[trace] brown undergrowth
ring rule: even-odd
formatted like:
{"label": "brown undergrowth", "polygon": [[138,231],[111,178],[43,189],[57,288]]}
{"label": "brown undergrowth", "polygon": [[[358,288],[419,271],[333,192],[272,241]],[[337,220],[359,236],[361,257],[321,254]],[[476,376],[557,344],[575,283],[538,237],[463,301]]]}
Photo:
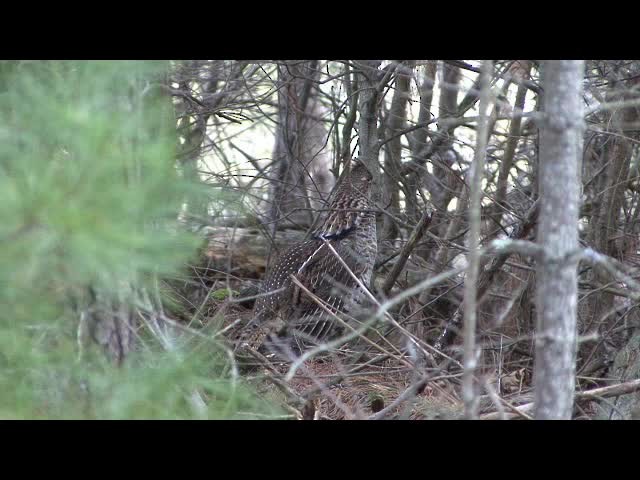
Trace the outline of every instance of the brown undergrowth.
{"label": "brown undergrowth", "polygon": [[[291,418],[320,419],[444,419],[461,418],[463,409],[460,397],[460,365],[453,361],[446,362],[438,356],[425,366],[430,380],[420,379],[402,336],[392,330],[376,343],[381,349],[373,348],[371,344],[356,346],[350,343],[312,357],[302,364],[287,383],[285,379],[292,362],[283,362],[267,353],[250,368],[239,364],[240,375],[260,393],[287,408]],[[516,411],[532,401],[533,373],[533,340],[532,323],[528,317],[517,322],[481,322],[478,332],[478,343],[482,350],[478,370],[478,394],[480,398],[479,418],[530,418],[529,414]],[[232,274],[225,272],[223,265],[214,264],[205,254],[198,265],[189,267],[184,278],[167,281],[169,296],[177,306],[174,317],[190,326],[212,332],[233,349],[235,338],[252,317],[252,309],[258,285],[255,275],[235,270]],[[586,397],[576,402],[575,418],[594,418],[595,400]],[[606,382],[594,375],[585,376],[580,370],[578,392],[605,386]],[[510,315],[508,306],[495,312],[481,305],[481,318],[503,319]],[[446,355],[457,361],[462,357],[455,342],[446,349]],[[401,323],[416,307],[393,312],[394,318]],[[436,322],[429,327],[433,332],[441,329]],[[421,380],[421,388],[414,388]],[[385,356],[384,351],[393,353]]]}

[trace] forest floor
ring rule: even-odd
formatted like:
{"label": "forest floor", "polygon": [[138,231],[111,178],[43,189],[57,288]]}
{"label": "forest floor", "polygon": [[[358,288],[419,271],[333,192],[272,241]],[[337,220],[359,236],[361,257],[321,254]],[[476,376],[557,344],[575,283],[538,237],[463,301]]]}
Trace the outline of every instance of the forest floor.
{"label": "forest floor", "polygon": [[[414,370],[405,356],[389,356],[370,351],[362,355],[348,344],[334,351],[315,356],[303,363],[288,382],[283,382],[292,362],[280,361],[268,353],[253,367],[248,368],[246,363],[240,366],[241,375],[261,395],[267,396],[290,412],[292,418],[337,419],[367,419],[381,412],[384,418],[436,419],[443,418],[457,418],[462,415],[463,406],[456,391],[456,384],[445,378],[431,381],[411,395],[406,395],[416,381]],[[227,275],[219,270],[204,267],[192,269],[193,275],[189,282],[185,282],[177,292],[184,305],[189,305],[190,314],[198,313],[204,323],[214,322],[224,331],[227,342],[231,345],[238,332],[251,318],[253,301],[240,299],[255,294],[256,280],[251,278]],[[395,401],[404,393],[408,399],[401,402]]]}
{"label": "forest floor", "polygon": [[[383,342],[394,354],[383,354],[384,349],[368,348],[348,343],[335,350],[315,355],[290,372],[292,362],[282,360],[274,354],[264,353],[249,366],[246,362],[238,365],[241,377],[262,396],[270,398],[290,414],[290,418],[319,419],[455,419],[463,417],[464,409],[460,394],[461,367],[452,364],[440,369],[437,362],[430,361],[427,370],[429,379],[418,378],[411,355],[399,344],[391,346],[387,337]],[[213,323],[224,332],[225,342],[233,348],[238,332],[252,317],[253,297],[257,293],[258,277],[262,272],[233,271],[231,275],[224,267],[214,268],[206,258],[201,266],[192,268],[192,276],[178,288],[173,287],[183,305],[188,306],[185,321],[191,321],[190,315],[199,315],[201,325]],[[501,357],[498,370],[491,354],[485,356],[486,367],[479,368],[478,390],[480,394],[479,415],[480,419],[517,418],[531,418],[532,404],[532,358],[524,354]],[[576,418],[590,419],[596,416],[597,403],[593,397],[586,395],[578,401]],[[594,380],[584,389],[602,387],[605,383]]]}

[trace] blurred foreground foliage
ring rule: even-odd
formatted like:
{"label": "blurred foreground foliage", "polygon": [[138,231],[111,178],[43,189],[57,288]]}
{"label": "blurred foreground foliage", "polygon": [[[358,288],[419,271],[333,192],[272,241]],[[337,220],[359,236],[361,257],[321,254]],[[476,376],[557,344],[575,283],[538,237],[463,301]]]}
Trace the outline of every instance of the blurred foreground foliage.
{"label": "blurred foreground foliage", "polygon": [[[170,100],[157,85],[169,66],[167,62],[143,61],[0,61],[0,219],[0,403],[0,418],[234,418],[276,414],[275,409],[232,379],[226,355],[216,343],[208,338],[175,333],[169,349],[140,328],[138,346],[118,368],[95,347],[79,358],[78,333],[79,313],[95,292],[135,307],[140,289],[153,288],[163,276],[177,274],[196,251],[199,239],[180,228],[176,220],[187,196],[204,193],[184,179],[175,160],[176,135],[174,114]],[[192,392],[199,392],[206,404],[198,411],[187,401]]]}

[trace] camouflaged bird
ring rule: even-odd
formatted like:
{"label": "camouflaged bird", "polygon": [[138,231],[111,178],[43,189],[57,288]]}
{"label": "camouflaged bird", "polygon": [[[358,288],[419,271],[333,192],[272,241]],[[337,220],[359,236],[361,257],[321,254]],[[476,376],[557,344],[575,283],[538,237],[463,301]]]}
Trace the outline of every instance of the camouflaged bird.
{"label": "camouflaged bird", "polygon": [[[338,187],[321,227],[314,231],[310,239],[293,246],[280,255],[264,279],[260,296],[256,301],[253,320],[250,324],[242,344],[256,350],[264,343],[267,337],[274,338],[276,334],[293,339],[300,350],[340,332],[339,324],[327,310],[337,315],[352,310],[355,305],[362,302],[363,292],[347,269],[326,244],[328,242],[362,284],[368,286],[370,281],[377,252],[376,221],[370,202],[372,175],[363,163],[356,160],[353,164],[350,172]],[[292,275],[310,292],[318,298],[325,307],[324,309],[291,279]]]}

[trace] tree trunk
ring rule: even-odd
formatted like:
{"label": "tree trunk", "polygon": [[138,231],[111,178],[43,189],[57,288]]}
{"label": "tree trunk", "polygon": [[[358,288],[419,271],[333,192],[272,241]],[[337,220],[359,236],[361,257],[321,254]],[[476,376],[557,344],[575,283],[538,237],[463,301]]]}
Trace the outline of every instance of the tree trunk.
{"label": "tree trunk", "polygon": [[[389,138],[398,135],[386,144],[384,163],[384,192],[385,206],[389,205],[390,212],[397,217],[400,213],[399,181],[402,181],[400,173],[402,148],[400,132],[405,126],[407,111],[407,105],[410,94],[410,82],[411,78],[409,69],[413,70],[415,61],[407,61],[401,68],[396,77],[394,93],[386,125],[386,132]],[[383,220],[383,226],[380,239],[392,241],[398,236],[398,227],[391,216],[385,216]]]}
{"label": "tree trunk", "polygon": [[316,73],[317,61],[306,62],[292,61],[278,67],[278,121],[272,173],[271,209],[269,215],[269,223],[273,237],[278,226],[284,224],[288,226],[294,225],[311,226],[313,219],[310,200],[306,187],[306,180],[309,175],[309,169],[312,158],[306,158],[305,133],[306,114],[314,102],[310,101],[313,94],[312,83]]}
{"label": "tree trunk", "polygon": [[380,197],[381,176],[379,170],[378,157],[379,153],[378,136],[378,110],[380,95],[378,85],[382,73],[379,69],[381,61],[377,60],[357,61],[358,68],[360,93],[358,106],[359,114],[358,129],[359,143],[359,156],[367,166],[372,174],[374,183],[378,186],[374,191],[373,198],[377,201]]}
{"label": "tree trunk", "polygon": [[[630,224],[625,219],[623,213],[624,198],[632,155],[632,142],[637,134],[628,127],[638,121],[638,110],[633,107],[622,107],[611,112],[607,124],[612,134],[607,137],[601,151],[601,161],[605,170],[600,172],[595,193],[594,211],[590,223],[590,239],[596,250],[623,261],[631,236],[624,233],[625,225]],[[611,293],[604,291],[589,298],[589,320],[594,322],[599,332],[608,337],[611,345],[621,346],[620,338],[614,340],[609,334],[609,331],[617,320],[617,316],[609,314],[614,308],[614,297]],[[614,280],[610,274],[597,266],[591,274],[595,285],[605,285]],[[612,87],[612,91],[605,97],[607,102],[618,102],[632,100],[634,95],[627,92],[618,92],[619,87]],[[594,353],[601,354],[607,343],[603,342],[595,345],[596,351],[587,353],[586,358],[593,357]]]}
{"label": "tree trunk", "polygon": [[[425,68],[424,78],[419,88],[420,100],[420,108],[418,118],[418,124],[425,124],[431,120],[432,116],[431,111],[432,107],[433,91],[437,69],[437,61],[429,60]],[[409,219],[417,223],[422,214],[418,211],[417,198],[419,194],[418,190],[421,188],[421,180],[423,176],[420,169],[406,174],[406,188],[405,192],[406,210],[406,214]],[[421,150],[425,148],[429,126],[425,125],[408,137],[412,158],[417,158]],[[420,254],[419,248],[415,253]]]}
{"label": "tree trunk", "polygon": [[544,122],[540,134],[540,209],[538,233],[538,241],[544,249],[544,256],[537,264],[537,316],[536,353],[534,370],[535,386],[535,419],[570,419],[572,414],[575,377],[577,291],[577,256],[569,257],[578,247],[579,181],[579,166],[582,153],[583,110],[582,105],[582,82],[584,70],[584,61],[577,60],[545,61],[542,68],[542,81],[545,89],[543,102]]}

